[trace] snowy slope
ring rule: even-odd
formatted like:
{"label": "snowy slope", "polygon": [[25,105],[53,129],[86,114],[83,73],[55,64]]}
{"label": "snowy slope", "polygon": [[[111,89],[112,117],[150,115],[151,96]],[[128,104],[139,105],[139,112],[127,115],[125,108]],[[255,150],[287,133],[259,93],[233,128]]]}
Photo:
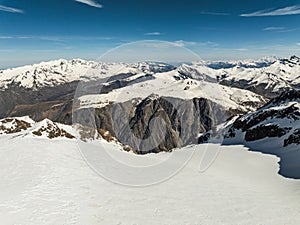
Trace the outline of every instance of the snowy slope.
{"label": "snowy slope", "polygon": [[300,138],[299,130],[300,126],[300,91],[293,90],[285,92],[272,100],[267,104],[254,112],[246,114],[238,118],[230,125],[225,137],[225,143],[238,142],[246,145],[253,149],[259,149],[265,152],[269,152],[274,154],[278,154],[286,152],[299,150]]}
{"label": "snowy slope", "polygon": [[85,79],[93,79],[106,77],[114,74],[129,73],[136,74],[141,73],[150,74],[174,70],[188,75],[194,79],[199,79],[204,76],[208,80],[217,80],[226,85],[250,90],[260,94],[263,93],[262,88],[267,89],[269,93],[264,93],[267,97],[270,96],[274,97],[275,94],[290,87],[299,87],[300,58],[293,56],[288,59],[274,58],[266,58],[259,60],[227,61],[214,62],[208,61],[204,61],[188,65],[182,64],[176,68],[167,64],[156,62],[144,62],[131,64],[125,63],[106,63],[81,60],[82,59],[68,60],[63,59],[32,65],[4,70],[0,71],[0,88],[4,89],[14,84],[28,88],[36,88],[48,86],[53,86],[74,81]]}
{"label": "snowy slope", "polygon": [[71,81],[78,80],[81,75],[83,74],[93,66],[97,66],[94,62],[90,62],[81,60],[77,60],[67,61],[62,59],[48,62],[43,62],[39,64],[31,65],[0,71],[0,82],[2,89],[6,88],[10,85],[15,84],[27,88],[31,88],[45,86],[52,86]]}
{"label": "snowy slope", "polygon": [[[234,110],[242,112],[252,111],[265,102],[265,99],[261,96],[249,91],[236,88],[231,88],[217,83],[215,78],[212,77],[205,71],[201,73],[190,66],[186,65],[182,65],[176,69],[168,72],[158,73],[152,74],[150,77],[142,73],[134,77],[132,76],[123,80],[123,83],[136,79],[136,82],[130,82],[125,86],[113,90],[108,93],[98,94],[94,94],[92,95],[87,92],[84,96],[80,97],[81,107],[91,107],[100,108],[112,102],[125,102],[134,99],[144,99],[149,96],[154,94],[159,96],[179,98],[183,99],[204,98],[216,103],[228,110]],[[108,86],[112,84],[114,81],[103,84]],[[99,82],[99,87],[101,87]]]}
{"label": "snowy slope", "polygon": [[[277,158],[257,153],[249,152],[241,146],[229,147],[221,147],[219,156],[213,165],[204,173],[198,173],[199,161],[207,147],[203,145],[198,148],[193,158],[182,171],[168,181],[152,186],[137,188],[128,187],[110,183],[94,173],[83,160],[74,140],[53,140],[28,137],[5,140],[0,135],[0,216],[1,224],[10,225],[32,225],[41,224],[46,225],[61,224],[76,225],[123,224],[168,225],[193,224],[230,225],[234,224],[245,225],[262,224],[267,225],[300,224],[299,212],[300,202],[299,181],[286,179],[277,175]],[[138,156],[121,151],[113,145],[109,145],[110,150],[119,152],[123,160],[147,162],[147,158],[152,157],[159,160],[169,153],[162,153],[154,155]],[[181,156],[189,150],[183,149],[176,152],[173,163],[180,163]],[[217,148],[217,145],[209,145],[209,148]]]}
{"label": "snowy slope", "polygon": [[3,89],[7,88],[11,85],[16,85],[27,88],[32,88],[51,87],[74,81],[83,80],[88,80],[105,77],[110,75],[110,73],[127,73],[152,72],[150,73],[170,70],[174,68],[172,66],[161,63],[137,63],[133,64],[117,63],[108,63],[89,61],[79,59],[69,60],[60,59],[52,61],[10,69],[0,71],[0,88]]}
{"label": "snowy slope", "polygon": [[280,169],[279,173],[285,177],[300,178],[300,162],[299,164],[300,153],[299,149],[300,143],[300,92],[295,90],[284,92],[278,97],[273,99],[265,105],[254,112],[247,113],[238,117],[233,118],[223,126],[219,126],[219,131],[215,134],[208,132],[202,135],[199,139],[200,142],[217,142],[226,145],[237,145],[241,144],[255,151],[276,155],[280,157]]}
{"label": "snowy slope", "polygon": [[202,70],[207,70],[212,76],[217,76],[221,83],[230,86],[247,89],[263,95],[267,97],[274,97],[280,93],[281,91],[286,90],[293,88],[299,88],[300,78],[300,58],[293,56],[288,59],[275,59],[271,61],[263,62],[239,62],[231,63],[230,66],[223,66],[219,63],[220,67],[214,66],[219,69],[212,69],[209,64],[204,66],[200,64],[195,66]]}

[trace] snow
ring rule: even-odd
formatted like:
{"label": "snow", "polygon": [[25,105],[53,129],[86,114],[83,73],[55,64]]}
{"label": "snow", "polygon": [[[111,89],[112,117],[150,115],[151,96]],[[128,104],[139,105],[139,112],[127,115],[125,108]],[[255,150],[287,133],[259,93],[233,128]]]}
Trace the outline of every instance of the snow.
{"label": "snow", "polygon": [[[111,101],[116,102],[125,102],[132,99],[139,98],[143,99],[153,94],[165,97],[171,97],[183,99],[202,98],[208,99],[223,106],[227,109],[234,108],[234,109],[238,108],[244,111],[252,111],[256,108],[249,106],[243,106],[243,103],[250,102],[260,104],[264,101],[262,97],[249,91],[236,88],[232,88],[224,86],[212,81],[210,78],[203,78],[203,81],[199,77],[195,79],[196,75],[191,75],[191,78],[187,78],[179,80],[175,78],[181,76],[177,70],[167,72],[152,74],[154,79],[147,80],[129,85],[122,88],[116,89],[106,94],[87,94],[81,97],[80,96],[81,108],[90,108],[88,107],[100,108],[106,105]],[[97,85],[101,88],[101,82]],[[186,87],[190,87],[187,90]]]}
{"label": "snow", "polygon": [[44,87],[51,87],[70,82],[81,80],[93,80],[95,79],[109,77],[113,75],[124,73],[130,73],[135,74],[143,72],[144,73],[151,73],[163,70],[170,70],[174,68],[169,65],[160,63],[144,62],[131,64],[121,63],[109,63],[90,61],[79,59],[68,60],[62,59],[45,62],[37,64],[3,70],[0,70],[0,89],[5,89],[9,88],[9,85],[16,84],[25,88],[32,88],[34,89]]}
{"label": "snow", "polygon": [[212,77],[220,77],[224,76],[223,80],[224,79],[230,82],[232,79],[236,82],[242,80],[246,80],[249,85],[258,86],[256,85],[264,84],[274,92],[280,91],[280,89],[289,87],[292,85],[297,86],[300,81],[300,62],[299,58],[295,57],[291,57],[290,59],[270,58],[263,59],[257,60],[227,61],[223,61],[217,62],[206,61],[195,63],[192,67]]}
{"label": "snow", "polygon": [[[300,180],[287,179],[277,174],[279,159],[274,156],[253,152],[242,146],[220,146],[216,144],[207,144],[185,147],[169,153],[138,155],[123,151],[118,143],[108,143],[103,140],[91,140],[83,144],[93,146],[99,144],[106,146],[112,156],[117,157],[119,161],[129,163],[135,166],[145,166],[171,158],[165,168],[182,164],[182,160],[190,156],[191,147],[196,148],[195,154],[185,167],[174,176],[164,182],[144,187],[131,187],[112,183],[100,176],[88,165],[78,147],[78,140],[61,137],[49,140],[46,133],[38,137],[31,133],[48,124],[64,130],[78,138],[79,134],[72,127],[46,120],[36,123],[28,117],[17,118],[27,122],[33,127],[12,134],[0,135],[0,224],[10,225],[63,224],[73,225],[86,224],[90,225],[103,224],[212,224],[250,224],[278,225],[287,224],[300,224]],[[259,61],[229,62],[203,62],[190,65],[184,64],[167,72],[158,72],[167,65],[154,63],[125,64],[121,63],[99,63],[77,59],[68,61],[62,59],[33,65],[0,71],[0,90],[7,88],[12,84],[18,84],[25,88],[33,88],[57,85],[73,81],[103,78],[122,73],[133,73],[125,80],[130,81],[149,73],[155,79],[147,80],[100,95],[86,95],[81,97],[81,107],[102,107],[111,102],[138,101],[154,93],[161,96],[188,99],[203,97],[217,103],[227,109],[240,109],[244,111],[253,111],[256,107],[246,106],[246,102],[260,103],[264,101],[262,97],[249,91],[220,85],[216,82],[217,76],[226,76],[224,79],[245,80],[254,85],[265,83],[275,90],[299,83],[300,65],[293,61],[287,62],[280,59],[267,59]],[[250,149],[274,149],[282,138],[267,138],[251,142]],[[215,161],[206,171],[201,173],[200,159],[204,157],[207,151],[213,152],[217,150],[221,151]],[[300,126],[299,121],[293,122],[287,118],[279,119],[268,118],[260,124],[268,125],[274,123],[284,127],[290,124],[295,129]],[[298,101],[269,106],[260,110],[281,110],[293,104],[300,109]],[[104,161],[101,166],[108,169],[113,166],[114,172],[125,173],[119,167]],[[293,151],[291,165],[298,165],[299,151]],[[236,138],[240,144],[245,144],[244,133],[238,132]],[[14,122],[0,122],[6,130],[14,127]],[[291,145],[285,151],[295,150],[298,146]],[[218,127],[226,127],[234,119]],[[176,80],[182,73],[187,76]],[[152,175],[155,179],[156,170]]]}
{"label": "snow", "polygon": [[131,70],[124,64],[108,63],[97,62],[91,61],[87,61],[79,59],[69,60],[60,59],[56,60],[47,62],[42,62],[38,64],[31,65],[15,68],[0,71],[0,87],[4,89],[8,88],[12,84],[19,84],[19,86],[27,88],[39,88],[47,86],[56,86],[62,84],[80,80],[89,80],[107,76],[112,72],[127,72]]}
{"label": "snow", "polygon": [[270,59],[235,61],[211,62],[210,61],[196,62],[190,65],[182,64],[176,68],[162,63],[145,62],[129,64],[123,63],[108,63],[80,60],[82,59],[67,60],[61,59],[42,63],[4,70],[0,71],[0,88],[3,89],[7,88],[12,84],[16,83],[25,88],[37,88],[47,86],[53,86],[79,80],[88,80],[107,77],[113,74],[128,73],[138,74],[142,72],[144,74],[155,74],[161,71],[183,72],[189,74],[190,78],[197,80],[203,80],[212,81],[217,80],[218,77],[227,80],[246,80],[249,85],[253,85],[266,84],[267,89],[269,87],[275,92],[283,88],[300,83],[300,62],[298,58],[282,59]]}
{"label": "snow", "polygon": [[[277,163],[277,157],[250,152],[245,148],[240,146],[222,147],[215,145],[199,145],[192,159],[183,170],[167,181],[156,185],[138,188],[118,185],[104,179],[93,172],[83,159],[74,140],[53,140],[28,137],[5,140],[5,136],[0,136],[0,171],[1,177],[0,190],[0,216],[1,224],[9,225],[64,224],[72,225],[87,224],[91,225],[102,224],[205,224],[262,224],[267,225],[300,224],[299,210],[300,202],[299,180],[290,180],[277,175],[278,168]],[[220,154],[212,166],[203,173],[198,173],[199,161],[207,148],[220,148]],[[118,155],[123,160],[138,160],[141,164],[153,155],[139,156],[120,151],[116,145],[107,144],[111,151]],[[180,163],[179,155],[188,153],[188,149],[184,148],[173,153],[162,153],[154,155],[158,159],[168,154],[175,154],[173,163]]]}

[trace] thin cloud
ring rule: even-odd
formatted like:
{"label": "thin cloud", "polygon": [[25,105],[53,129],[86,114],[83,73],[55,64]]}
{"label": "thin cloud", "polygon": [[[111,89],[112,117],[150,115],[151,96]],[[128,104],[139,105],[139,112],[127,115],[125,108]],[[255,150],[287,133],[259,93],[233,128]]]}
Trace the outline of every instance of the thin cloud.
{"label": "thin cloud", "polygon": [[280,30],[277,32],[284,33],[297,31],[300,29],[298,28],[293,28],[291,29],[286,29]]}
{"label": "thin cloud", "polygon": [[30,39],[33,37],[25,36],[0,36],[0,39]]}
{"label": "thin cloud", "polygon": [[203,11],[201,12],[200,13],[200,14],[205,15],[211,15],[222,16],[226,16],[231,15],[229,13],[217,12],[207,12]]}
{"label": "thin cloud", "polygon": [[295,44],[299,45],[297,46],[300,46],[300,42],[299,42]]}
{"label": "thin cloud", "polygon": [[237,48],[232,50],[239,51],[248,51],[248,49],[246,48]]}
{"label": "thin cloud", "polygon": [[219,44],[215,42],[209,41],[205,41],[207,42],[198,42],[197,44],[201,46],[215,47],[219,46]]}
{"label": "thin cloud", "polygon": [[191,42],[180,40],[172,42],[177,46],[182,47],[183,47],[195,45],[198,43],[194,42]]}
{"label": "thin cloud", "polygon": [[274,27],[266,27],[262,30],[265,31],[274,31],[283,30],[286,28],[284,27],[278,27],[272,26]]}
{"label": "thin cloud", "polygon": [[291,15],[295,15],[300,14],[300,5],[293,5],[295,6],[290,6],[282,8],[276,9],[267,9],[250,13],[240,14],[240,16],[245,17],[252,17],[269,16],[278,16]]}
{"label": "thin cloud", "polygon": [[77,2],[81,3],[94,7],[99,8],[103,8],[103,6],[95,1],[93,0],[74,0]]}
{"label": "thin cloud", "polygon": [[207,47],[211,48],[214,47],[219,46],[219,44],[214,42],[209,41],[203,42],[196,42],[190,41],[179,40],[171,42],[177,46],[182,47],[192,46]]}
{"label": "thin cloud", "polygon": [[146,33],[143,35],[154,36],[163,35],[159,32],[148,32],[150,33]]}
{"label": "thin cloud", "polygon": [[0,11],[3,11],[13,13],[24,13],[24,11],[20,9],[9,7],[2,5],[0,5]]}
{"label": "thin cloud", "polygon": [[81,41],[82,40],[110,40],[115,39],[114,37],[102,36],[0,36],[0,39],[31,39],[35,40],[54,41],[62,41],[77,40]]}

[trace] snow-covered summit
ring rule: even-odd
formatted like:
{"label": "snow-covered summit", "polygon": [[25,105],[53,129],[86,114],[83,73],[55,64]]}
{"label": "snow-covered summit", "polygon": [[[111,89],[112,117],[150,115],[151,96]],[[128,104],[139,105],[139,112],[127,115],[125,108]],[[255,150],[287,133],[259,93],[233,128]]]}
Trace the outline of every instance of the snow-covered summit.
{"label": "snow-covered summit", "polygon": [[235,67],[254,68],[260,68],[268,66],[272,64],[276,61],[280,59],[280,58],[273,56],[271,57],[265,57],[260,59],[254,60],[250,59],[240,60],[233,60],[213,61],[203,61],[195,63],[195,64],[200,65],[204,65],[210,68],[215,69],[227,69]]}
{"label": "snow-covered summit", "polygon": [[260,94],[264,88],[271,93],[276,93],[287,88],[299,86],[300,60],[297,56],[293,56],[288,59],[282,58],[265,58],[258,60],[220,61],[205,61],[194,63],[190,65],[182,64],[177,67],[159,62],[121,63],[109,63],[89,61],[79,59],[69,60],[62,59],[10,69],[0,70],[0,88],[4,89],[10,86],[15,85],[27,88],[36,88],[48,86],[54,86],[80,80],[86,80],[101,78],[118,74],[130,74],[135,75],[140,73],[149,74],[153,74],[171,71],[177,71],[194,79],[200,79],[205,78],[219,81],[223,84],[253,91]]}
{"label": "snow-covered summit", "polygon": [[78,59],[70,60],[61,59],[47,62],[42,62],[38,64],[29,65],[21,67],[3,70],[0,70],[0,88],[5,89],[10,86],[15,85],[26,88],[31,88],[36,89],[42,87],[51,87],[70,82],[87,79],[88,80],[106,77],[107,76],[124,73],[129,73],[136,74],[142,72],[149,73],[164,72],[173,69],[173,66],[161,63],[149,62],[144,62],[132,64],[124,63],[109,63],[89,61]]}
{"label": "snow-covered summit", "polygon": [[299,88],[300,80],[300,62],[299,57],[293,56],[288,59],[278,59],[269,64],[258,68],[254,67],[236,66],[229,68],[215,70],[215,75],[220,77],[220,83],[228,86],[240,88],[250,90],[262,95],[266,97],[275,97],[283,91],[288,90],[293,88],[295,89]]}

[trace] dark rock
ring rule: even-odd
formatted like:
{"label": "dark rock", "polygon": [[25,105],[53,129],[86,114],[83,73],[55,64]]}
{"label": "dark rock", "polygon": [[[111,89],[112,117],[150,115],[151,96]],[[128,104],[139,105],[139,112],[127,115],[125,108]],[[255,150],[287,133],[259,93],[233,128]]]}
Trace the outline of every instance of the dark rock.
{"label": "dark rock", "polygon": [[203,133],[214,128],[218,124],[225,121],[230,115],[220,106],[206,99],[200,98],[196,98],[188,100],[166,97],[150,96],[133,105],[131,101],[121,103],[111,104],[99,109],[80,109],[74,112],[74,122],[84,126],[88,126],[107,131],[125,146],[129,146],[139,154],[143,154],[152,152],[169,151],[175,148],[198,143],[198,134]]}
{"label": "dark rock", "polygon": [[245,136],[245,140],[248,141],[254,141],[268,137],[280,137],[288,133],[292,128],[281,128],[277,125],[260,125],[262,126],[258,126],[252,129],[247,130]]}
{"label": "dark rock", "polygon": [[300,129],[296,129],[293,134],[291,134],[288,138],[284,140],[284,147],[285,147],[291,144],[295,144],[299,145],[300,143]]}

